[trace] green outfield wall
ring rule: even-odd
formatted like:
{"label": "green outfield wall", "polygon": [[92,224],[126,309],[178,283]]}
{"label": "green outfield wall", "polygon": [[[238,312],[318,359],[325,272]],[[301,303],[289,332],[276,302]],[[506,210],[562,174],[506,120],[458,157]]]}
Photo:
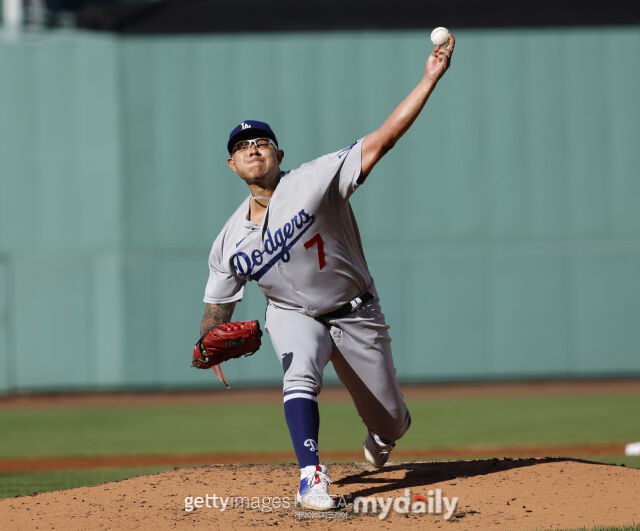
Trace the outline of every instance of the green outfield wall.
{"label": "green outfield wall", "polygon": [[[189,368],[192,346],[198,334],[209,247],[216,233],[247,192],[243,184],[226,166],[225,140],[231,127],[248,118],[266,120],[276,129],[288,168],[347,145],[376,128],[420,79],[429,49],[426,31],[202,36],[141,38],[62,32],[0,43],[0,394],[35,390],[218,387],[213,373]],[[391,329],[397,370],[403,381],[640,375],[640,68],[640,27],[608,29],[458,31],[454,63],[412,129],[383,160],[352,199],[367,255]],[[231,385],[279,384],[282,372],[268,340],[258,354],[224,368]],[[252,285],[234,317],[264,321],[264,296]]]}

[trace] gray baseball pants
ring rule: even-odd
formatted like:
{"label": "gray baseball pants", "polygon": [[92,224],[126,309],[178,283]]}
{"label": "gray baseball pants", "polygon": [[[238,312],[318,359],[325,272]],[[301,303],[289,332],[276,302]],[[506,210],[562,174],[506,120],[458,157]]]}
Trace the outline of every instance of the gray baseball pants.
{"label": "gray baseball pants", "polygon": [[349,316],[324,322],[295,311],[279,308],[269,302],[267,307],[265,328],[271,337],[272,343],[284,370],[283,392],[293,388],[306,388],[318,395],[322,388],[324,367],[331,361],[338,376],[349,392],[366,427],[387,441],[394,441],[400,438],[409,427],[411,420],[400,390],[393,361],[388,330],[375,288],[371,288],[374,300]]}

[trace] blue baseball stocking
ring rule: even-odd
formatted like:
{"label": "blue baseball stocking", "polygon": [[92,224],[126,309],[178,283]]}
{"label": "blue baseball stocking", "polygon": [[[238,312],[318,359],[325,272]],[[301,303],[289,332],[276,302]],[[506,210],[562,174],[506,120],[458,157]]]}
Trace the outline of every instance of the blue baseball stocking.
{"label": "blue baseball stocking", "polygon": [[319,464],[318,449],[319,417],[319,413],[316,394],[308,389],[294,388],[284,392],[284,411],[291,438],[300,468]]}

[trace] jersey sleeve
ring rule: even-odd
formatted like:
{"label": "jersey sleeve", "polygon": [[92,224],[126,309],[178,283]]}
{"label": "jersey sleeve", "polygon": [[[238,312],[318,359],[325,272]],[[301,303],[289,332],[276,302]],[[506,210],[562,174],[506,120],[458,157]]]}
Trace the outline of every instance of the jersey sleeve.
{"label": "jersey sleeve", "polygon": [[344,199],[348,199],[351,195],[361,183],[360,177],[362,172],[362,146],[364,137],[339,151],[324,156],[319,158],[314,162],[317,181],[319,186],[324,193],[332,186],[336,188],[340,196]]}
{"label": "jersey sleeve", "polygon": [[215,240],[210,253],[208,262],[209,268],[209,275],[205,290],[203,301],[208,304],[224,304],[238,301],[242,299],[244,290],[245,281],[236,276],[230,271],[226,271],[223,265],[223,250],[224,232]]}

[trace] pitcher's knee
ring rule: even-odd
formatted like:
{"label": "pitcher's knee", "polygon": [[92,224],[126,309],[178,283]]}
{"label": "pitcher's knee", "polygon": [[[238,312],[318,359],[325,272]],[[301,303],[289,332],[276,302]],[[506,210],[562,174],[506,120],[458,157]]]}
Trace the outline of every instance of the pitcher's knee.
{"label": "pitcher's knee", "polygon": [[296,389],[305,389],[311,391],[316,395],[318,395],[322,389],[322,380],[309,375],[299,376],[292,375],[288,378],[286,374],[283,383],[283,393]]}
{"label": "pitcher's knee", "polygon": [[393,441],[400,439],[410,427],[412,420],[409,412],[405,404],[403,411],[400,415],[393,419],[393,422],[388,427],[384,434],[379,433],[379,435],[385,439]]}
{"label": "pitcher's knee", "polygon": [[402,431],[401,432],[399,438],[403,436],[408,430],[411,425],[412,421],[410,413],[406,407],[405,405],[405,415],[403,423]]}

